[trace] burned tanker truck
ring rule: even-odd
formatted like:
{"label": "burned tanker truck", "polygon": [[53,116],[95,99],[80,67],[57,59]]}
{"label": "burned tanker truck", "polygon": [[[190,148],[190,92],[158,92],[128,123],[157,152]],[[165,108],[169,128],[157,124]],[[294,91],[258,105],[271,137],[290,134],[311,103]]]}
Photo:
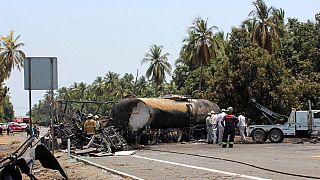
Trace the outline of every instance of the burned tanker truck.
{"label": "burned tanker truck", "polygon": [[205,138],[206,136],[205,120],[209,112],[212,111],[219,112],[220,110],[218,105],[210,101],[202,99],[194,99],[178,96],[168,96],[170,97],[156,98],[125,98],[113,106],[112,113],[113,125],[120,130],[124,138],[129,142],[139,144],[154,144],[160,142],[176,142],[182,140],[188,141],[199,138]]}

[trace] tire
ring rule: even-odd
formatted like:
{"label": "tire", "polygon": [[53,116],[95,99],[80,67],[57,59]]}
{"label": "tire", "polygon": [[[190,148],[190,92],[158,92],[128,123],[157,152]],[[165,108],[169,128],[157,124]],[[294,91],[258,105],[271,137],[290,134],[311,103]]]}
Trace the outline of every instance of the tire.
{"label": "tire", "polygon": [[270,142],[275,143],[280,143],[284,140],[284,136],[282,132],[280,130],[276,129],[272,130],[271,130],[269,134],[269,138]]}
{"label": "tire", "polygon": [[253,131],[252,134],[252,138],[255,143],[264,143],[267,139],[265,131],[264,131],[260,129],[257,129]]}

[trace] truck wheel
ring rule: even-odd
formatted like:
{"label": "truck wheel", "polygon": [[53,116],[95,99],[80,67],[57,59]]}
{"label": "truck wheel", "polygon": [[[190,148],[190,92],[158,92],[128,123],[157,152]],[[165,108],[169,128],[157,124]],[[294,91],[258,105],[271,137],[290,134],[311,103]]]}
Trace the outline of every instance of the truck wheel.
{"label": "truck wheel", "polygon": [[269,140],[273,143],[280,143],[284,140],[284,136],[282,132],[280,131],[281,130],[276,129],[272,130],[269,134]]}
{"label": "truck wheel", "polygon": [[263,143],[265,142],[267,138],[266,139],[266,134],[263,130],[259,129],[255,130],[252,132],[252,138],[254,142],[259,143]]}

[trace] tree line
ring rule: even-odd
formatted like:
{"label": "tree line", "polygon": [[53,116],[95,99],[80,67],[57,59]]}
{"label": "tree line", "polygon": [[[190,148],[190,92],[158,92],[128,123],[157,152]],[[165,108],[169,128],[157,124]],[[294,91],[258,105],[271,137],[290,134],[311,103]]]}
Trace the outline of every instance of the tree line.
{"label": "tree line", "polygon": [[[128,73],[122,76],[115,72],[108,72],[103,76],[99,76],[90,84],[76,82],[69,87],[61,87],[55,94],[55,99],[110,101],[115,102],[127,96],[146,97],[156,97],[167,94],[177,94],[186,95],[196,98],[205,98],[217,103],[221,107],[233,106],[237,112],[250,112],[249,99],[253,98],[276,112],[287,115],[291,108],[308,109],[308,100],[312,100],[314,109],[320,109],[320,13],[316,14],[314,19],[303,22],[295,18],[285,18],[285,10],[266,5],[263,0],[257,0],[252,3],[252,11],[248,13],[248,18],[243,20],[239,27],[232,27],[231,32],[227,34],[219,30],[217,26],[209,26],[209,20],[198,16],[187,29],[186,37],[182,42],[180,53],[175,62],[175,69],[172,69],[172,65],[168,62],[169,54],[163,51],[163,46],[157,45],[152,45],[147,53],[141,59],[141,63],[149,65],[145,75],[141,77]],[[50,94],[46,93],[43,99],[33,107],[36,117],[46,116],[48,112]],[[100,111],[107,111],[111,105],[105,105]],[[166,76],[172,76],[171,81],[166,81]]]}

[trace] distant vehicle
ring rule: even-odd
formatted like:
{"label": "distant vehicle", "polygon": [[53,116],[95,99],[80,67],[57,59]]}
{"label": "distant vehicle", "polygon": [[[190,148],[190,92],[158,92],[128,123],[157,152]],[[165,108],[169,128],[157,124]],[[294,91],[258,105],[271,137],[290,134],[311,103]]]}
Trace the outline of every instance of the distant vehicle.
{"label": "distant vehicle", "polygon": [[3,130],[6,130],[8,125],[5,123],[0,123],[0,127],[1,126]]}
{"label": "distant vehicle", "polygon": [[18,125],[24,128],[27,128],[27,123],[18,123]]}
{"label": "distant vehicle", "polygon": [[14,132],[21,132],[26,131],[27,126],[21,125],[17,123],[12,123],[8,126],[10,126]]}
{"label": "distant vehicle", "polygon": [[18,117],[20,118],[16,118],[14,121],[14,122],[19,123],[27,123],[27,125],[30,121],[30,118],[28,117]]}

